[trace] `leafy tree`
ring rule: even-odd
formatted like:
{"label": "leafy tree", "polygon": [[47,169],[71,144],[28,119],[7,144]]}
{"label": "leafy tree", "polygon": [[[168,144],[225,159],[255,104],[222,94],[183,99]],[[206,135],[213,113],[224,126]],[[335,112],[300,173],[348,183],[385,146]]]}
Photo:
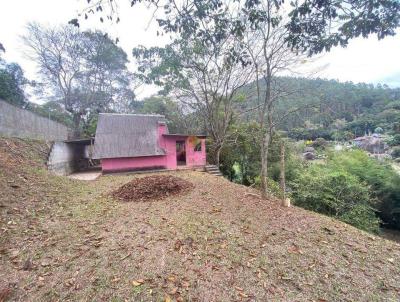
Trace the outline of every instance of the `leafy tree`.
{"label": "leafy tree", "polygon": [[392,136],[388,142],[388,145],[392,146],[396,146],[400,145],[400,134],[395,134],[393,137]]}
{"label": "leafy tree", "polygon": [[60,103],[67,112],[71,115],[75,136],[80,136],[85,123],[91,114],[101,111],[120,109],[121,104],[132,99],[134,95],[130,87],[132,75],[127,70],[127,55],[122,49],[114,44],[107,36],[100,32],[82,32],[71,26],[65,26],[57,28],[46,28],[35,23],[30,23],[27,28],[29,33],[23,37],[31,58],[38,64],[38,73],[41,79],[48,89],[45,90],[51,99]]}
{"label": "leafy tree", "polygon": [[186,134],[201,133],[203,130],[195,126],[200,124],[196,114],[189,113],[185,113],[185,109],[181,107],[179,102],[175,101],[168,97],[162,96],[152,96],[145,99],[141,102],[141,106],[134,111],[138,113],[153,114],[160,114],[165,116],[167,120],[169,131],[172,133],[181,133]]}
{"label": "leafy tree", "polygon": [[[155,47],[150,48],[138,47],[133,50],[133,54],[137,59],[140,76],[145,82],[159,85],[163,87],[162,94],[172,94],[188,112],[193,112],[198,115],[203,127],[211,138],[212,157],[219,166],[220,152],[227,140],[229,132],[235,113],[235,105],[241,100],[238,90],[250,81],[252,66],[245,66],[237,61],[232,61],[232,52],[238,51],[238,45],[231,35],[220,37],[216,35],[210,27],[208,33],[212,42],[207,43],[196,37],[187,37],[183,39],[176,39],[170,44],[163,48]],[[208,28],[208,25],[203,25]]]}
{"label": "leafy tree", "polygon": [[26,101],[24,91],[24,87],[27,83],[27,81],[20,66],[17,63],[3,64],[0,63],[0,98],[10,103],[19,107],[23,107],[26,105]]}
{"label": "leafy tree", "polygon": [[[371,34],[376,34],[379,39],[395,34],[400,22],[400,3],[396,0],[352,0],[348,1],[338,0],[304,0],[292,1],[289,8],[283,7],[284,0],[275,0],[271,1],[264,1],[273,5],[278,10],[288,9],[289,18],[285,22],[285,27],[288,33],[285,39],[293,48],[308,51],[309,55],[328,51],[334,46],[339,45],[343,47],[347,46],[350,40],[357,37],[367,37]],[[131,6],[145,1],[156,11],[161,10],[156,19],[160,27],[165,33],[176,32],[186,37],[195,36],[208,41],[210,36],[202,24],[207,23],[212,23],[216,30],[216,36],[223,36],[233,29],[226,24],[234,24],[233,31],[237,37],[242,37],[243,29],[248,24],[241,19],[233,19],[228,12],[241,10],[249,15],[252,26],[256,25],[264,18],[263,14],[255,14],[253,9],[262,2],[250,0],[233,2],[223,0],[203,1],[192,1],[178,2],[171,0],[153,1],[145,0],[130,0]],[[97,1],[87,0],[88,6],[80,17],[86,19],[91,15],[97,14],[100,21],[109,20],[119,22],[118,7],[118,0],[101,0]],[[79,20],[75,18],[69,22],[79,27]]]}
{"label": "leafy tree", "polygon": [[60,103],[55,101],[49,101],[45,103],[40,105],[35,103],[30,102],[26,105],[25,109],[29,110],[35,113],[44,117],[49,118],[65,125],[72,128],[73,124],[70,114],[66,111]]}
{"label": "leafy tree", "polygon": [[333,1],[329,0],[304,0],[293,2],[294,8],[290,13],[291,20],[288,24],[289,33],[288,40],[293,47],[308,50],[310,54],[319,53],[323,51],[328,51],[334,46],[339,45],[343,47],[347,46],[350,40],[360,36],[367,37],[371,34],[375,33],[379,39],[389,36],[395,35],[400,23],[400,3],[395,0],[384,1],[378,0],[359,0],[341,1],[337,0]]}
{"label": "leafy tree", "polygon": [[246,23],[251,24],[254,16],[258,19],[255,25],[244,32],[243,44],[247,52],[248,61],[254,66],[255,81],[254,83],[255,89],[254,93],[255,105],[254,109],[255,113],[255,119],[258,123],[261,130],[259,139],[260,143],[261,168],[260,175],[261,193],[263,197],[267,197],[268,187],[269,150],[271,146],[271,141],[279,125],[288,116],[301,109],[296,105],[288,107],[278,106],[284,97],[293,93],[292,88],[282,84],[284,82],[278,80],[279,73],[295,68],[305,59],[304,55],[294,51],[287,46],[286,38],[288,34],[285,24],[285,19],[277,6],[271,1],[266,1],[255,4],[247,9],[247,15],[248,19]]}

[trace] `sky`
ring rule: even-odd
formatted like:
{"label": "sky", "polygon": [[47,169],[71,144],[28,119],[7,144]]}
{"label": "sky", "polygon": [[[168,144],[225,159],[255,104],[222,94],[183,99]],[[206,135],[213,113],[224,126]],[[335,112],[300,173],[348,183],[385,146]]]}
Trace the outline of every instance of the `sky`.
{"label": "sky", "polygon": [[[387,84],[391,87],[400,87],[400,35],[379,41],[374,35],[366,39],[359,38],[352,40],[347,48],[336,48],[318,58],[316,64],[324,67],[317,75],[323,78],[345,81]],[[26,32],[25,27],[28,22],[37,22],[51,26],[65,24],[79,13],[86,4],[86,0],[1,0],[0,19],[0,41],[4,46],[7,52],[1,57],[9,62],[16,62],[21,65],[28,79],[36,79],[36,64],[25,57],[25,48],[20,37]],[[168,37],[157,36],[157,24],[152,18],[152,11],[141,4],[131,8],[128,0],[121,0],[119,9],[121,22],[117,24],[103,23],[99,22],[97,18],[93,17],[81,22],[81,29],[98,29],[108,32],[111,36],[120,38],[119,44],[129,56],[132,62],[131,50],[138,45],[151,46],[161,46],[168,42]],[[156,87],[146,86],[137,91],[139,97],[146,97],[156,92]],[[133,71],[135,67],[133,61],[128,67]]]}

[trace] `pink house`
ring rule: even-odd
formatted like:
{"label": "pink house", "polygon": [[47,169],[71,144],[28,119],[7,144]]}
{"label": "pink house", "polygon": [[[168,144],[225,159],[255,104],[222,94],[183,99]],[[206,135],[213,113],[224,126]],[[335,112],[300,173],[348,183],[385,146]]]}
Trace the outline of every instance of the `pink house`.
{"label": "pink house", "polygon": [[93,159],[101,159],[101,165],[103,173],[112,172],[159,169],[202,168],[206,165],[205,141],[206,135],[169,134],[167,124],[164,116],[160,115],[116,114],[101,113],[99,117],[96,132]]}

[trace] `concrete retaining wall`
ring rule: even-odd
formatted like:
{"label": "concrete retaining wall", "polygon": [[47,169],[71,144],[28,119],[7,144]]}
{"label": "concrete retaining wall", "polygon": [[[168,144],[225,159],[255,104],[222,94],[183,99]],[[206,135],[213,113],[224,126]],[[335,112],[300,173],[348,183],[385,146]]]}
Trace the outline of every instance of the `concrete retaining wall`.
{"label": "concrete retaining wall", "polygon": [[49,155],[48,162],[47,161],[48,170],[58,175],[68,175],[80,169],[80,162],[85,156],[85,152],[86,146],[84,145],[73,144],[62,142],[55,142],[53,145]]}
{"label": "concrete retaining wall", "polygon": [[68,139],[69,130],[66,126],[35,114],[27,110],[21,109],[1,100],[0,101],[0,135],[4,136],[37,139],[51,141],[64,140]]}

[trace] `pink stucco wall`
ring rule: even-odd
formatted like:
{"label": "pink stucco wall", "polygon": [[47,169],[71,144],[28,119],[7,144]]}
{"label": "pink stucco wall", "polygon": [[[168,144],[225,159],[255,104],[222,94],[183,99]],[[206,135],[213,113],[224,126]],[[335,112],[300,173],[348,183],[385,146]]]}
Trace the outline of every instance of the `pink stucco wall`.
{"label": "pink stucco wall", "polygon": [[[159,142],[159,147],[165,150],[166,154],[165,156],[150,156],[142,157],[120,158],[108,158],[101,160],[102,168],[103,172],[121,171],[136,170],[143,169],[156,168],[177,169],[176,146],[176,141],[185,141],[186,155],[186,167],[204,166],[206,164],[205,139],[198,139],[192,136],[165,136],[162,134],[166,134],[166,124],[160,124],[158,128]],[[194,151],[195,145],[199,140],[201,143],[201,151]]]}
{"label": "pink stucco wall", "polygon": [[102,169],[104,172],[123,171],[136,170],[150,168],[166,168],[166,156],[149,156],[147,157],[142,157],[120,158],[110,158],[101,160]]}

